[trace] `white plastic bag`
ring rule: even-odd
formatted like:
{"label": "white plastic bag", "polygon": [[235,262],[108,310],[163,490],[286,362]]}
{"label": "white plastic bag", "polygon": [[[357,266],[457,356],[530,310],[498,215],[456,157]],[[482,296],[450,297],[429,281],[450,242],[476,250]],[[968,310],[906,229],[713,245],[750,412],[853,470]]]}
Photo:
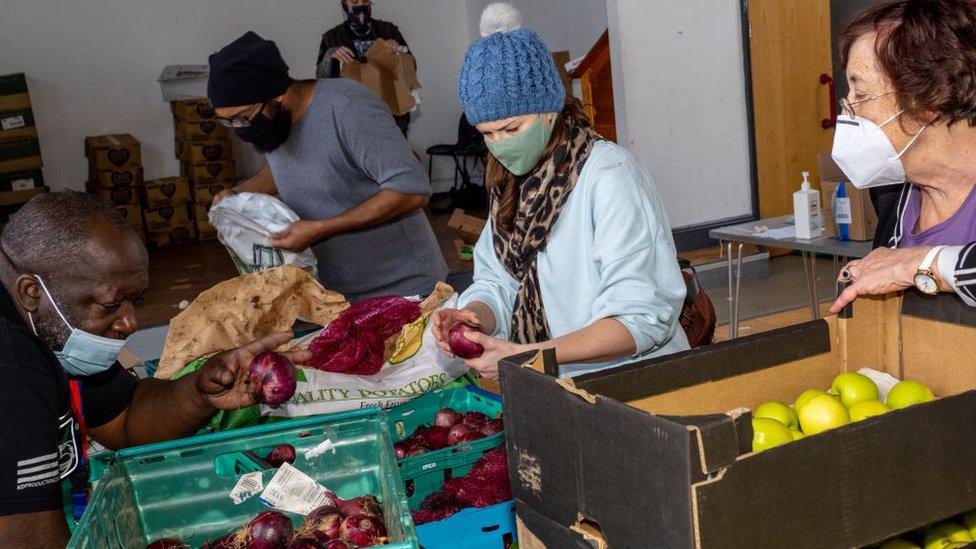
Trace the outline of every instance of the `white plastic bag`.
{"label": "white plastic bag", "polygon": [[[427,314],[417,321],[424,323],[415,353],[406,352],[397,363],[387,362],[377,374],[370,376],[362,376],[325,372],[310,368],[299,368],[297,388],[293,397],[279,407],[262,406],[261,415],[296,417],[330,413],[374,406],[390,408],[441,388],[469,370],[460,359],[447,357],[437,345],[432,332],[433,323]],[[457,295],[453,294],[437,310],[457,307]],[[305,348],[318,332],[298,340],[297,346]],[[410,332],[405,329],[400,336]]]}
{"label": "white plastic bag", "polygon": [[293,222],[300,220],[299,216],[279,199],[265,194],[242,192],[223,199],[209,211],[209,222],[216,228],[219,240],[229,251],[240,273],[247,274],[285,265],[295,265],[310,273],[313,277],[317,277],[317,261],[310,248],[298,253],[277,249],[271,245],[270,235],[283,230]]}

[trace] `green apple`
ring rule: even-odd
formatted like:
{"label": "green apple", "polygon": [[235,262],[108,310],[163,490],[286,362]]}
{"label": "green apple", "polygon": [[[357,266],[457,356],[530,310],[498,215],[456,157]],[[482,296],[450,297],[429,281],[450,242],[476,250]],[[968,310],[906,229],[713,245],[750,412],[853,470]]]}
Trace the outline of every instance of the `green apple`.
{"label": "green apple", "polygon": [[797,398],[794,403],[794,409],[795,413],[799,414],[803,406],[811,400],[814,396],[821,395],[826,395],[826,392],[818,389],[809,389],[800,394]]}
{"label": "green apple", "polygon": [[806,437],[805,436],[801,431],[791,428],[790,431],[793,441],[796,441]]}
{"label": "green apple", "polygon": [[842,403],[849,408],[859,402],[867,400],[875,400],[879,399],[879,393],[876,384],[868,377],[862,374],[855,372],[845,372],[836,376],[831,385],[831,392],[840,396]]}
{"label": "green apple", "polygon": [[934,399],[932,391],[926,386],[918,381],[910,380],[902,380],[895,385],[888,394],[886,405],[891,409],[902,409],[914,405],[928,402]]}
{"label": "green apple", "polygon": [[923,544],[925,549],[943,548],[950,542],[972,542],[973,538],[969,531],[962,525],[958,523],[950,521],[943,521],[932,526],[924,539]]}
{"label": "green apple", "polygon": [[907,540],[900,538],[896,538],[889,540],[879,546],[879,549],[922,549],[918,545]]}
{"label": "green apple", "polygon": [[827,430],[845,425],[850,422],[850,416],[848,411],[839,400],[828,394],[814,395],[798,412],[801,429],[808,436],[815,435]]}
{"label": "green apple", "polygon": [[889,411],[889,408],[879,400],[866,400],[857,403],[850,407],[849,410],[851,421],[859,421],[871,417],[883,414]]}
{"label": "green apple", "polygon": [[761,452],[765,450],[779,446],[792,441],[793,439],[788,428],[777,420],[766,418],[753,418],[752,423],[754,432],[752,446],[753,452]]}
{"label": "green apple", "polygon": [[962,515],[961,519],[964,526],[966,526],[972,536],[976,539],[976,508]]}
{"label": "green apple", "polygon": [[757,407],[753,413],[753,417],[758,418],[767,418],[776,420],[789,428],[798,428],[798,419],[795,412],[788,406],[782,402],[773,401],[764,403]]}

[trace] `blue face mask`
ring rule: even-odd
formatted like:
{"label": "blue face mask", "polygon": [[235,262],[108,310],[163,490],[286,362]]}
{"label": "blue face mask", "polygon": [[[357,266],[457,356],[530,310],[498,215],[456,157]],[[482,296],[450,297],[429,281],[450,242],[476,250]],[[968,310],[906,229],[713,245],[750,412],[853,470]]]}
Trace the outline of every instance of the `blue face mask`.
{"label": "blue face mask", "polygon": [[[41,277],[34,274],[58,315],[70,330],[70,334],[62,349],[54,352],[62,367],[69,374],[75,376],[90,376],[106,371],[113,366],[127,340],[107,338],[92,334],[73,327],[68,322],[53,299]],[[29,318],[32,328],[37,336],[37,331],[30,313]]]}

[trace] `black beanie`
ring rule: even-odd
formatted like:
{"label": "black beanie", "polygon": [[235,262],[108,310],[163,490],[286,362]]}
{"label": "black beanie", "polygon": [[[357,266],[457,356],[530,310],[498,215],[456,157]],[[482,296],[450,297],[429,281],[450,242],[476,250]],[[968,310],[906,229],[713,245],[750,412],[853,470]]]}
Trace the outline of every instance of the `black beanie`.
{"label": "black beanie", "polygon": [[264,39],[253,31],[249,31],[209,57],[208,96],[213,108],[247,105],[261,103],[282,95],[291,83],[287,67],[275,42]]}

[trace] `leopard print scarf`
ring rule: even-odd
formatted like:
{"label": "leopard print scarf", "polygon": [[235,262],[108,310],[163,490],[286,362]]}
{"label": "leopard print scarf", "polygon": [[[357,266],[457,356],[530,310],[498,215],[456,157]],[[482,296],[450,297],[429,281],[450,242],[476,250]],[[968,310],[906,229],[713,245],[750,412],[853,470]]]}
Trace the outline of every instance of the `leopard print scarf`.
{"label": "leopard print scarf", "polygon": [[[502,234],[497,223],[493,223],[493,236],[494,250],[501,263],[520,284],[513,310],[511,340],[517,343],[535,343],[551,340],[550,331],[543,306],[537,269],[537,254],[546,247],[551,231],[565,202],[575,185],[594,144],[603,138],[589,128],[571,124],[567,129],[568,139],[556,148],[547,162],[540,166],[520,183],[518,203],[511,234]],[[497,219],[501,190],[496,188],[491,193],[491,219]]]}

